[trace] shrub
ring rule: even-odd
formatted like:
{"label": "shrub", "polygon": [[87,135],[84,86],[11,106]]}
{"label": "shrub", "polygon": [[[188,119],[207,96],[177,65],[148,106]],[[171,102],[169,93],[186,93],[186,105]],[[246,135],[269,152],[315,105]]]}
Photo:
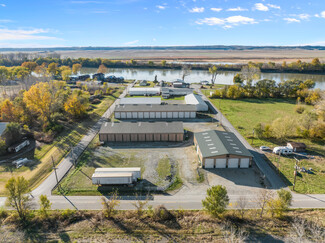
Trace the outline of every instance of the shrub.
{"label": "shrub", "polygon": [[106,218],[111,218],[113,215],[117,213],[116,207],[119,205],[120,201],[119,202],[117,192],[114,192],[107,201],[105,197],[102,197],[103,213]]}
{"label": "shrub", "polygon": [[67,220],[73,218],[76,213],[76,211],[74,210],[68,209],[66,209],[61,212],[61,216],[63,220]]}
{"label": "shrub", "polygon": [[7,210],[2,207],[0,209],[0,219],[4,219],[8,217],[8,213]]}
{"label": "shrub", "polygon": [[305,108],[303,106],[299,105],[298,104],[295,108],[295,112],[299,113],[297,114],[302,114],[305,110]]}
{"label": "shrub", "polygon": [[157,206],[154,210],[154,215],[153,215],[156,220],[169,220],[173,218],[173,215],[168,211],[164,205],[161,205]]}

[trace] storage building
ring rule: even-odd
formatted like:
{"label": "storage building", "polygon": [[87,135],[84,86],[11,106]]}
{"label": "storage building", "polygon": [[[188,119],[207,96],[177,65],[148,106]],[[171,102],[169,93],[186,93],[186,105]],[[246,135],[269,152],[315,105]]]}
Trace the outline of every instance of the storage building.
{"label": "storage building", "polygon": [[129,91],[129,95],[136,95],[143,96],[156,95],[160,95],[160,91],[161,92],[160,88],[130,88]]}
{"label": "storage building", "polygon": [[99,185],[115,185],[128,184],[132,184],[132,173],[128,172],[123,172],[125,173],[94,173],[92,176],[92,184]]}
{"label": "storage building", "polygon": [[161,98],[157,97],[152,97],[148,98],[145,97],[141,98],[124,98],[120,99],[119,105],[133,104],[131,105],[138,104],[153,104],[160,105],[161,103]]}
{"label": "storage building", "polygon": [[156,142],[167,141],[178,142],[183,141],[184,133],[183,126],[183,122],[127,122],[117,123],[105,122],[101,127],[99,134],[99,140],[103,142],[151,142],[158,141]]}
{"label": "storage building", "polygon": [[116,119],[191,119],[196,118],[196,105],[176,104],[171,105],[119,105],[115,107],[114,115]]}
{"label": "storage building", "polygon": [[185,100],[186,104],[196,105],[197,111],[208,111],[209,108],[205,101],[204,101],[200,95],[194,94],[190,94],[185,96]]}
{"label": "storage building", "polygon": [[203,168],[248,168],[251,164],[252,159],[252,155],[234,134],[230,132],[227,132],[212,130],[209,131],[201,132],[194,134],[194,142],[197,153],[201,164]]}
{"label": "storage building", "polygon": [[134,182],[141,178],[141,168],[139,167],[127,167],[119,168],[113,167],[115,168],[97,168],[95,169],[95,173],[102,173],[100,174],[109,173],[132,173],[132,179]]}
{"label": "storage building", "polygon": [[305,152],[305,151],[307,147],[305,143],[293,142],[288,142],[287,145],[287,147],[291,149],[295,152]]}

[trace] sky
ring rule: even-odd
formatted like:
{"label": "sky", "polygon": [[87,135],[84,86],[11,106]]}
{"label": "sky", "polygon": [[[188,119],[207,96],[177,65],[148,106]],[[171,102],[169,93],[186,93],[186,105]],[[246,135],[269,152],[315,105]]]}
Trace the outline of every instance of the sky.
{"label": "sky", "polygon": [[0,0],[0,48],[7,47],[37,47],[102,46],[161,46],[184,45],[293,45],[325,45],[325,0],[231,0],[127,0]]}

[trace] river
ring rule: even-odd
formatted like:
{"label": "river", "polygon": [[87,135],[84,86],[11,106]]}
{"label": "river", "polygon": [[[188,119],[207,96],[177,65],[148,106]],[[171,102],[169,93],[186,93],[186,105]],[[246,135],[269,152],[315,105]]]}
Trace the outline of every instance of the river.
{"label": "river", "polygon": [[[123,77],[126,79],[149,80],[154,80],[156,74],[158,80],[173,81],[181,78],[182,74],[182,70],[162,69],[148,69],[126,68],[109,68],[109,72],[105,75],[107,76],[114,75],[118,77]],[[319,88],[325,91],[325,75],[308,74],[286,73],[261,73],[261,79],[269,79],[277,81],[275,82],[280,82],[284,80],[297,79],[304,81],[308,79],[312,79],[317,83],[315,88]],[[197,83],[204,80],[211,80],[211,75],[208,71],[204,70],[191,70],[190,76],[186,76],[185,81],[189,83]],[[219,71],[216,80],[216,84],[233,84],[233,79],[234,75],[238,73],[233,71]],[[82,68],[81,73],[84,74],[91,74],[96,73],[97,69],[95,68]]]}

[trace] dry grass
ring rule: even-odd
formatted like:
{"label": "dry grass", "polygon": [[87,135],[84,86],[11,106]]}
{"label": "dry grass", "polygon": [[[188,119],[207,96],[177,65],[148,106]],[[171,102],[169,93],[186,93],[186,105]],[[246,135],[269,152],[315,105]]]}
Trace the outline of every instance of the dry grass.
{"label": "dry grass", "polygon": [[42,219],[36,216],[27,223],[25,227],[18,222],[15,217],[10,216],[2,222],[0,221],[1,229],[5,229],[8,235],[13,235],[9,232],[24,232],[18,235],[20,238],[16,241],[70,241],[105,242],[118,239],[125,242],[132,241],[143,241],[154,242],[159,241],[170,242],[224,242],[225,238],[231,235],[238,237],[238,230],[245,233],[240,237],[248,239],[250,241],[261,241],[279,239],[283,239],[289,236],[292,232],[291,225],[295,218],[304,219],[310,222],[315,222],[321,227],[325,226],[325,210],[299,210],[289,211],[285,217],[281,219],[276,219],[267,217],[261,218],[256,216],[257,210],[248,210],[243,219],[240,219],[235,211],[227,211],[222,218],[214,218],[201,211],[186,211],[182,210],[170,211],[163,210],[168,217],[162,217],[155,215],[159,210],[155,210],[147,210],[142,217],[139,217],[135,211],[120,211],[115,215],[107,220],[100,211],[74,211],[70,210],[58,211],[53,211],[49,219]]}

